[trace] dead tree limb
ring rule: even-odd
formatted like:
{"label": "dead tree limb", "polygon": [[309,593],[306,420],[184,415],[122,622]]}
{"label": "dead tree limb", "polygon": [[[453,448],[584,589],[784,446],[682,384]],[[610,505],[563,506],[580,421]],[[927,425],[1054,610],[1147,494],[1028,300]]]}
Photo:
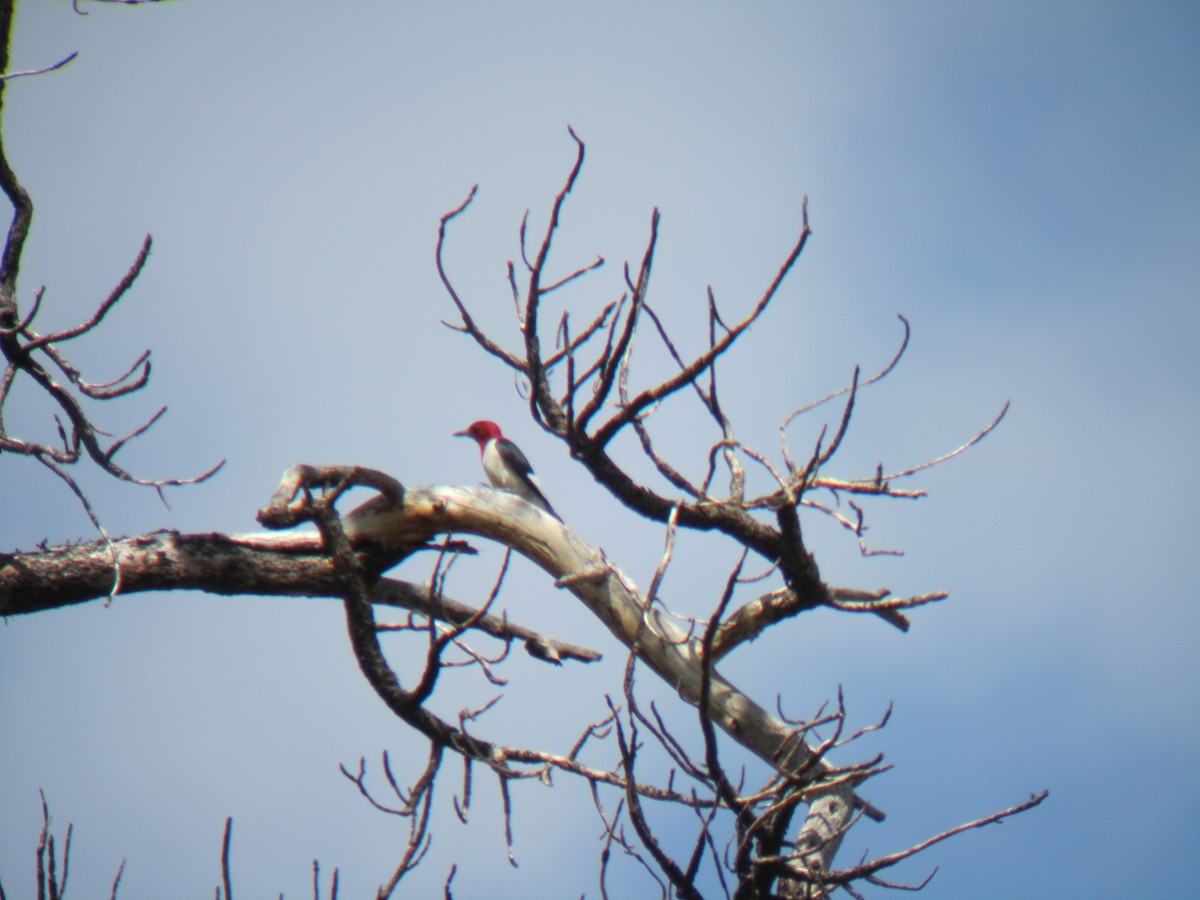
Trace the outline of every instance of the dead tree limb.
{"label": "dead tree limb", "polygon": [[[705,677],[700,640],[690,636],[657,606],[649,606],[627,577],[569,529],[549,517],[538,514],[519,498],[487,489],[412,488],[404,492],[403,504],[392,503],[385,497],[375,497],[344,516],[344,530],[351,545],[390,548],[412,546],[432,539],[439,531],[478,535],[499,541],[532,560],[581,601],[624,644],[693,706],[701,703]],[[793,770],[806,784],[810,815],[821,819],[810,827],[821,845],[820,852],[832,854],[840,837],[840,825],[858,808],[879,819],[883,815],[854,796],[853,788],[860,778],[836,778],[824,785],[824,777],[839,774],[823,761],[813,762],[812,754],[793,730],[713,671],[708,692],[708,717],[734,740],[773,766]],[[289,483],[268,508],[287,508],[296,494]]]}
{"label": "dead tree limb", "polygon": [[[916,498],[924,492],[896,489],[892,482],[957,456],[996,428],[1008,404],[990,425],[956,451],[886,476],[882,464],[868,478],[833,478],[826,473],[849,433],[859,391],[877,384],[893,371],[908,346],[910,327],[903,315],[904,336],[894,356],[878,373],[864,379],[856,366],[848,387],[789,413],[780,427],[781,463],[737,440],[733,422],[719,401],[717,363],[775,303],[811,236],[806,197],[800,205],[800,230],[771,281],[740,319],[730,321],[720,313],[711,288],[707,297],[708,346],[688,359],[649,304],[650,278],[659,237],[660,211],[652,211],[645,250],[635,274],[627,264],[622,298],[604,305],[583,332],[589,338],[605,327],[605,342],[584,359],[584,340],[573,340],[569,310],[562,313],[555,328],[557,353],[543,357],[540,316],[540,298],[597,270],[597,264],[568,267],[569,276],[549,275],[553,244],[567,200],[580,175],[586,147],[572,129],[575,158],[563,186],[553,200],[545,233],[532,259],[526,249],[528,212],[520,228],[521,258],[527,274],[523,291],[509,262],[509,282],[518,305],[519,350],[505,349],[501,340],[483,331],[454,287],[442,261],[449,225],[472,205],[476,190],[440,221],[436,255],[439,274],[462,320],[457,328],[527,381],[531,418],[566,445],[569,454],[625,507],[646,518],[667,524],[669,536],[678,528],[718,532],[765,559],[783,584],[735,610],[723,621],[713,620],[705,633],[706,652],[621,578],[622,598],[614,599],[611,580],[588,571],[603,571],[604,561],[580,559],[581,566],[555,575],[569,589],[607,586],[606,595],[576,594],[639,658],[731,736],[792,777],[827,784],[828,790],[805,791],[808,813],[797,843],[796,862],[813,875],[797,881],[818,886],[846,830],[860,813],[875,813],[852,793],[861,776],[849,770],[835,778],[819,753],[756,708],[739,706],[744,699],[712,672],[712,703],[705,668],[772,625],[819,606],[873,614],[906,631],[910,620],[901,612],[945,598],[945,591],[894,599],[888,592],[829,588],[804,542],[800,512],[806,506],[827,513],[856,534],[864,555],[880,552],[866,547],[863,508],[853,504],[850,518],[809,495],[819,490],[887,498]],[[696,395],[718,431],[716,439],[706,450],[707,473],[702,480],[688,474],[688,467],[667,459],[656,450],[649,422],[656,410],[688,388]],[[649,318],[679,371],[656,384],[634,389],[629,385],[635,333],[644,316]],[[843,410],[827,443],[825,427],[808,457],[798,463],[787,442],[787,428],[799,416],[845,395]],[[644,455],[676,494],[634,479],[611,452],[616,436],[632,427]],[[745,496],[745,470],[739,456],[768,471],[776,489],[757,498]],[[718,458],[725,463],[730,478],[727,496],[711,493]],[[711,782],[732,809],[738,805],[717,780]],[[722,617],[732,598],[730,590],[719,607]]]}
{"label": "dead tree limb", "polygon": [[[167,412],[164,406],[128,434],[114,439],[98,425],[85,401],[110,401],[136,394],[148,385],[151,367],[149,350],[143,352],[117,379],[103,383],[91,383],[63,351],[65,342],[97,331],[109,313],[131,290],[148,261],[152,240],[147,236],[130,267],[88,318],[74,326],[44,335],[33,329],[46,288],[33,290],[30,311],[22,313],[19,291],[19,275],[22,256],[32,223],[33,201],[10,164],[2,127],[0,127],[0,188],[13,206],[13,215],[0,257],[0,354],[4,365],[0,380],[0,452],[30,457],[53,471],[76,494],[94,525],[107,538],[100,520],[67,468],[87,459],[113,478],[155,489],[161,495],[164,488],[201,482],[215,475],[224,461],[193,478],[149,479],[134,474],[115,461],[116,454],[132,439],[143,436]],[[47,418],[54,422],[58,443],[12,435],[5,424],[5,406],[20,379],[29,379],[46,403]],[[75,53],[58,63],[32,72],[9,73],[9,47],[15,4],[8,0],[0,4],[0,89],[0,126],[3,122],[5,92],[11,78],[53,71],[73,59]],[[119,585],[119,568],[113,580]]]}

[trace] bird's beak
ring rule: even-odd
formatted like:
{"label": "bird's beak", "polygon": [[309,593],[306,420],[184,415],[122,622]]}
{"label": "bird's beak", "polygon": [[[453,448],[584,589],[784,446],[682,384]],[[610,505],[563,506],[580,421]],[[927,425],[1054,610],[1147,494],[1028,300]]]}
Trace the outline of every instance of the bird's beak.
{"label": "bird's beak", "polygon": [[470,434],[466,431],[455,432],[452,436],[465,437],[470,437]]}

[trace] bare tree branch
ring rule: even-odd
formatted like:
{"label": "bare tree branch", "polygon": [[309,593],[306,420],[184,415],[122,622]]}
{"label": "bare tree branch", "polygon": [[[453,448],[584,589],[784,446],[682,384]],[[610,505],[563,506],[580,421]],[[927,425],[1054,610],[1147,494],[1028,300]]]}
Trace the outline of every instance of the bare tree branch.
{"label": "bare tree branch", "polygon": [[[87,414],[79,397],[56,381],[41,359],[48,359],[84,397],[104,402],[142,390],[148,382],[150,367],[148,350],[116,381],[98,385],[87,382],[58,345],[71,339],[97,330],[110,310],[127,294],[144,268],[152,244],[149,236],[124,276],[89,318],[73,327],[42,336],[31,329],[41,305],[44,288],[36,290],[31,311],[22,317],[18,301],[18,277],[21,259],[32,220],[33,202],[10,165],[6,143],[0,130],[0,187],[13,206],[13,216],[0,258],[0,354],[6,363],[0,381],[0,451],[31,456],[47,465],[66,482],[81,501],[90,520],[107,537],[96,514],[75,481],[61,467],[76,464],[84,453],[103,471],[118,479],[155,488],[161,494],[164,487],[201,482],[216,474],[223,462],[195,478],[155,480],[140,478],[113,462],[114,455],[130,440],[143,434],[162,416],[165,408],[130,434],[105,446],[100,436],[106,433]],[[69,425],[69,435],[55,415],[62,447],[9,435],[4,422],[4,408],[19,374],[29,377]],[[64,66],[76,57],[75,53],[46,68],[23,72],[9,72],[9,51],[14,3],[0,3],[0,73],[0,115],[2,119],[4,94],[9,80],[26,75],[44,74]],[[112,590],[119,588],[119,570]]]}
{"label": "bare tree branch", "polygon": [[[945,591],[907,597],[826,585],[802,533],[801,509],[821,511],[855,534],[864,555],[893,552],[866,548],[864,509],[840,494],[909,500],[925,494],[890,484],[961,454],[997,427],[1009,405],[973,439],[947,455],[888,475],[880,462],[872,478],[836,478],[824,472],[847,440],[860,390],[885,379],[906,352],[910,326],[890,363],[864,381],[856,365],[849,386],[794,411],[780,424],[780,461],[739,440],[721,399],[717,364],[778,299],[812,232],[803,198],[799,233],[764,292],[736,316],[722,315],[710,286],[706,300],[707,340],[696,354],[682,352],[648,298],[661,217],[655,208],[640,265],[625,264],[621,298],[577,313],[565,308],[556,317],[554,352],[543,357],[542,299],[558,299],[605,264],[602,255],[563,274],[548,271],[570,195],[582,172],[586,144],[568,128],[577,153],[535,248],[527,210],[518,229],[523,288],[513,261],[506,266],[522,348],[516,353],[482,329],[453,285],[444,264],[448,225],[470,207],[479,187],[440,219],[435,256],[438,274],[457,311],[459,330],[513,371],[532,414],[610,494],[635,513],[666,524],[665,550],[645,592],[640,592],[598,549],[514,496],[487,489],[407,487],[381,471],[351,466],[290,468],[258,519],[273,532],[310,523],[317,531],[244,535],[157,533],[113,540],[68,468],[86,458],[112,477],[157,489],[211,478],[222,464],[194,479],[156,481],[137,477],[114,462],[116,454],[163,418],[165,405],[125,436],[113,438],[92,416],[93,404],[140,392],[150,383],[149,349],[114,379],[100,384],[85,377],[63,350],[67,341],[97,332],[140,277],[152,247],[149,235],[124,275],[86,320],[43,336],[33,329],[46,292],[39,288],[27,313],[18,304],[18,273],[34,207],[0,144],[0,187],[14,208],[0,263],[0,451],[29,456],[51,469],[76,494],[103,541],[0,555],[0,616],[27,614],[121,592],[170,589],[338,598],[344,609],[348,641],[364,677],[391,713],[430,741],[425,767],[403,788],[384,751],[380,787],[368,782],[365,757],[343,773],[376,810],[408,820],[408,839],[378,898],[392,897],[400,881],[426,858],[433,838],[428,829],[437,780],[447,749],[463,760],[463,787],[452,808],[466,822],[477,763],[498,779],[507,856],[514,867],[513,784],[565,774],[586,780],[603,826],[600,889],[604,897],[611,851],[616,848],[649,872],[664,894],[698,898],[701,867],[712,866],[727,897],[817,897],[859,881],[905,889],[875,874],[947,838],[1038,806],[1045,796],[947,831],[909,849],[840,870],[831,865],[845,834],[863,817],[884,818],[859,792],[866,780],[888,769],[881,754],[848,765],[836,759],[844,748],[886,724],[891,706],[876,724],[852,729],[839,688],[836,709],[799,722],[771,714],[723,677],[716,666],[724,655],[789,617],[819,606],[879,616],[906,631],[905,610],[943,600]],[[494,612],[513,549],[529,559],[578,600],[628,649],[622,712],[611,700],[565,754],[499,743],[477,736],[501,695],[443,718],[428,708],[444,679],[477,675],[500,689],[507,684],[502,667],[514,638],[538,659],[594,661],[599,653],[552,638]],[[714,531],[731,539],[741,552],[708,619],[676,618],[659,598],[680,528]],[[685,462],[669,459],[650,432],[653,414],[690,387],[715,429]],[[462,557],[475,553],[462,534],[492,539],[508,549],[485,603],[467,606],[446,596],[448,577]],[[49,405],[59,442],[31,441],[6,432],[3,407],[21,378],[29,378]],[[651,702],[647,716],[636,702],[634,672],[643,664],[696,710],[703,753]],[[657,384],[636,385],[633,362],[643,312],[677,368]],[[792,458],[786,431],[797,417],[845,394],[840,418],[825,423],[803,466]],[[37,858],[39,896],[62,897],[72,836],[68,826],[60,882],[45,797]],[[656,803],[691,808],[696,828],[678,861],[655,827]],[[666,486],[639,483],[612,454],[628,428]],[[381,576],[417,552],[435,553],[428,584],[415,585]],[[765,762],[770,774],[756,790],[729,762],[727,738]],[[381,639],[416,643],[416,677],[402,681],[383,652]],[[670,767],[658,784],[636,780],[636,763],[648,749]],[[0,0],[0,72],[8,73],[12,3]],[[226,819],[221,858],[224,899],[232,900],[230,862],[232,818]],[[374,489],[378,495],[343,515],[336,502],[356,485]],[[0,74],[0,116],[7,80],[61,68],[73,55],[41,70]],[[409,609],[406,622],[379,624],[377,606]],[[768,493],[746,499],[747,471],[771,483]],[[750,552],[766,560],[765,575],[741,577]],[[739,607],[745,584],[770,578],[774,582]],[[615,746],[618,762],[609,769],[591,759]],[[729,476],[727,496],[711,489],[720,466]],[[320,870],[313,859],[313,894],[320,897]],[[801,809],[803,821],[793,842],[786,837]],[[610,816],[600,791],[619,796]],[[717,828],[733,831],[721,852]],[[574,336],[571,315],[587,325]],[[449,898],[454,866],[442,888]],[[482,634],[503,642],[497,652]]]}
{"label": "bare tree branch", "polygon": [[[552,367],[541,359],[538,313],[545,267],[567,197],[579,176],[585,149],[573,131],[577,152],[573,166],[553,204],[549,225],[536,255],[525,253],[528,213],[520,228],[521,255],[530,276],[518,318],[525,341],[525,358],[506,362],[527,377],[532,417],[568,445],[572,457],[628,508],[650,519],[668,523],[668,545],[642,605],[618,616],[610,595],[599,608],[583,593],[607,582],[603,557],[568,572],[554,571],[556,583],[574,591],[651,668],[700,708],[708,755],[707,775],[698,771],[662,723],[643,722],[678,765],[716,792],[722,804],[737,812],[739,868],[745,870],[751,832],[778,848],[792,810],[801,802],[809,808],[793,859],[777,873],[788,875],[792,888],[801,882],[822,887],[830,862],[847,829],[860,814],[881,815],[853,794],[854,786],[884,768],[878,759],[837,769],[825,762],[824,753],[839,742],[837,737],[813,749],[795,732],[782,732],[768,757],[786,779],[789,792],[775,796],[783,782],[762,796],[774,812],[751,814],[720,769],[711,727],[714,722],[744,744],[745,723],[734,729],[708,701],[710,678],[714,704],[727,686],[709,667],[726,653],[788,617],[818,606],[871,613],[906,631],[911,623],[902,612],[946,598],[944,591],[897,599],[888,592],[828,588],[803,540],[799,510],[806,506],[831,516],[856,535],[863,555],[894,552],[867,548],[864,509],[851,503],[852,516],[805,495],[817,489],[868,495],[891,498],[919,497],[925,492],[893,488],[889,479],[904,477],[957,455],[995,428],[1003,414],[968,445],[929,463],[887,477],[881,465],[871,479],[836,479],[823,472],[847,439],[859,390],[887,378],[904,354],[911,334],[907,319],[900,317],[905,332],[899,348],[883,369],[863,381],[856,367],[849,387],[793,411],[779,427],[783,467],[738,440],[718,398],[717,362],[766,311],[801,254],[811,233],[805,200],[801,207],[802,231],[770,284],[753,307],[730,327],[708,291],[708,348],[687,362],[648,301],[649,278],[658,236],[659,213],[653,212],[650,235],[636,278],[625,268],[629,305],[605,306],[586,331],[589,338],[608,320],[606,344],[589,361],[581,358],[584,339],[572,339],[569,312],[563,311],[557,329],[558,351],[552,362],[567,361],[566,384],[558,400],[550,387]],[[739,565],[705,634],[703,645],[676,627],[652,602],[670,559],[676,527],[718,531],[765,558],[784,583],[721,620],[741,579]],[[646,420],[660,405],[690,385],[721,434],[706,453],[708,472],[701,484],[656,449]],[[629,380],[634,334],[644,310],[680,371],[657,384],[631,392]],[[843,394],[849,395],[828,445],[824,429],[806,465],[798,466],[792,457],[785,432],[795,418]],[[683,499],[675,499],[633,479],[609,454],[608,446],[626,426],[632,427],[646,458]],[[774,493],[746,500],[741,454],[764,467],[776,484]],[[635,830],[677,891],[688,891],[691,861],[685,871],[655,852],[635,820]],[[719,500],[708,495],[720,455],[730,474],[729,499]],[[464,319],[463,330],[483,345],[491,340],[464,311],[458,298],[450,292]],[[617,388],[617,411],[596,428],[591,423]],[[680,651],[693,655],[686,678],[667,660]],[[560,289],[593,269],[585,266],[551,284]],[[628,816],[644,820],[637,801],[626,801]],[[620,845],[615,822],[605,826],[610,842]],[[507,271],[515,299],[520,295],[511,262]],[[767,523],[751,513],[769,511],[774,521]],[[578,391],[590,383],[592,395],[584,401]],[[630,695],[631,728],[638,713]],[[636,753],[636,737],[627,746]]]}
{"label": "bare tree branch", "polygon": [[[640,840],[659,868],[672,884],[675,896],[692,900],[701,900],[701,896],[693,884],[693,880],[662,848],[647,820],[636,792],[627,788],[625,800],[630,820]],[[628,740],[610,699],[609,706],[613,714],[618,744],[627,784],[634,783],[634,770],[637,752],[637,736],[636,725],[630,720],[630,734]],[[636,655],[630,654],[626,668],[625,684],[627,697],[631,695],[632,673]]]}
{"label": "bare tree branch", "polygon": [[38,69],[21,71],[9,73],[0,74],[0,81],[6,81],[22,77],[45,74],[65,66],[75,59],[79,55],[76,50],[60,61]]}
{"label": "bare tree branch", "polygon": [[[1005,819],[1036,807],[1046,799],[1048,792],[1044,791],[1031,796],[1028,801],[944,831],[902,851],[887,855],[853,867],[821,873],[819,878],[814,877],[812,883],[827,886],[840,886],[864,879],[885,868],[890,867],[958,834],[1000,822]],[[783,857],[773,859],[765,858],[759,860],[759,864],[766,866],[785,865],[794,861],[797,857]]]}
{"label": "bare tree branch", "polygon": [[232,829],[232,817],[227,817],[225,824],[222,843],[221,860],[222,883],[224,887],[224,900],[233,900],[231,885],[231,874],[229,858],[230,856]]}
{"label": "bare tree branch", "polygon": [[474,185],[463,202],[453,210],[441,217],[435,255],[436,266],[441,280],[464,322],[460,329],[473,336],[483,349],[517,371],[525,372],[525,365],[520,358],[510,353],[485,336],[477,326],[452,284],[445,270],[443,259],[446,225],[465,211],[473,201],[478,189],[478,185]]}

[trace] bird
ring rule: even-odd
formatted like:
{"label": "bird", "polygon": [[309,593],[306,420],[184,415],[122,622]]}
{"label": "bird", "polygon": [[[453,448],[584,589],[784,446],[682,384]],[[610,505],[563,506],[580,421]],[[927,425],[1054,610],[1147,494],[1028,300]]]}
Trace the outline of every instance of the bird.
{"label": "bird", "polygon": [[473,423],[463,431],[456,432],[453,436],[468,437],[476,441],[479,446],[483,468],[491,484],[497,489],[517,495],[561,522],[561,518],[553,508],[543,493],[526,456],[513,442],[504,437],[500,427],[494,421],[480,420]]}

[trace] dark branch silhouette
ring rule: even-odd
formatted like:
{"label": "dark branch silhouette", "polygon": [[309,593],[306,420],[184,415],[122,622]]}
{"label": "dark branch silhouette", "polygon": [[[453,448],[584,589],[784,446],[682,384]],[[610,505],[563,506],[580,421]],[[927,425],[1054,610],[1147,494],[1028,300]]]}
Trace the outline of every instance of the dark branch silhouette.
{"label": "dark branch silhouette", "polygon": [[[112,478],[157,490],[212,478],[221,464],[194,478],[147,479],[117,464],[116,454],[163,419],[165,405],[125,436],[113,437],[97,423],[102,404],[146,390],[152,370],[147,349],[114,380],[94,383],[72,362],[65,349],[76,338],[103,333],[110,312],[131,293],[150,257],[149,236],[122,277],[82,323],[43,335],[34,328],[48,295],[40,285],[22,306],[18,275],[34,207],[8,160],[0,118],[0,186],[15,211],[0,258],[0,453],[32,457],[65,481],[102,537],[95,541],[0,554],[0,618],[27,615],[124,593],[182,590],[336,600],[344,610],[348,649],[385,709],[427,740],[428,754],[409,777],[398,776],[387,750],[370,773],[364,756],[341,771],[372,809],[406,821],[409,833],[376,896],[393,897],[405,876],[429,859],[434,791],[447,760],[461,760],[463,780],[450,805],[466,822],[479,773],[495,779],[504,813],[503,838],[510,863],[518,862],[512,812],[530,782],[550,786],[556,776],[583,779],[601,823],[599,890],[605,898],[614,861],[629,860],[665,895],[700,898],[715,889],[733,898],[824,897],[837,887],[859,897],[858,886],[921,889],[878,875],[947,839],[1035,808],[1046,795],[955,827],[896,852],[840,868],[833,864],[848,829],[884,816],[863,794],[869,779],[890,769],[880,753],[846,761],[861,739],[885,726],[891,710],[866,727],[850,725],[843,696],[805,720],[771,712],[721,674],[721,660],[764,633],[818,607],[875,616],[904,631],[913,625],[905,612],[947,599],[945,590],[895,598],[888,589],[827,585],[804,539],[802,514],[819,513],[853,533],[864,555],[899,552],[867,546],[867,505],[874,500],[919,500],[926,492],[894,484],[959,456],[998,427],[1008,407],[959,448],[917,465],[844,476],[831,473],[852,431],[860,393],[884,382],[909,346],[909,321],[893,357],[867,377],[855,366],[843,388],[782,415],[778,451],[766,452],[739,439],[734,410],[722,402],[719,372],[725,358],[779,302],[812,234],[806,197],[797,204],[797,232],[754,300],[738,313],[709,288],[698,303],[706,333],[700,349],[688,353],[651,302],[651,281],[662,216],[653,209],[641,261],[622,267],[620,284],[592,308],[572,308],[571,296],[584,280],[606,277],[605,258],[560,266],[555,247],[585,160],[585,143],[571,130],[575,156],[538,240],[526,212],[518,231],[519,261],[506,264],[517,329],[513,343],[483,330],[454,284],[444,259],[451,225],[473,205],[476,188],[438,223],[435,266],[459,319],[449,325],[515,374],[534,420],[629,513],[664,524],[664,552],[647,588],[640,591],[598,547],[517,496],[483,488],[410,486],[378,470],[354,466],[292,466],[257,517],[268,533],[244,535],[158,533],[111,538],[71,470],[87,461]],[[569,747],[547,749],[504,743],[482,736],[508,685],[504,669],[516,640],[536,659],[558,665],[599,660],[598,652],[509,620],[502,606],[510,556],[515,551],[543,569],[549,584],[581,603],[627,651],[620,695],[592,698],[595,716]],[[681,620],[664,603],[662,587],[673,565],[679,528],[723,536],[737,560],[713,590],[709,616]],[[666,404],[697,403],[708,434],[679,458],[669,457],[655,440],[655,416]],[[45,796],[35,860],[38,896],[59,900],[67,886],[72,827],[58,855]],[[450,597],[451,577],[477,554],[473,539],[494,542],[506,551],[486,597],[468,604]],[[29,381],[58,438],[53,443],[8,432],[3,413],[16,385]],[[658,383],[638,384],[633,372],[639,326],[647,322],[675,368]],[[453,716],[430,708],[446,679],[481,677],[493,699]],[[39,70],[8,73],[13,0],[0,0],[0,116],[8,80],[60,70],[75,54]],[[688,728],[640,696],[639,676],[661,679],[689,707]],[[233,900],[233,821],[225,820],[217,897]],[[813,445],[794,452],[788,430],[801,415],[828,414]],[[660,824],[663,809],[685,810],[695,830],[683,840]],[[428,578],[409,582],[384,574],[415,559],[431,562]],[[385,652],[402,641],[418,673],[401,678]],[[354,486],[373,490],[372,499],[344,513],[337,503]],[[623,448],[637,447],[655,475],[635,479]],[[554,292],[565,309],[544,323],[543,298]],[[320,863],[313,861],[313,895],[321,896]],[[334,868],[328,896],[337,897],[340,871]],[[124,873],[123,860],[111,885],[114,900]],[[457,863],[443,882],[449,897]],[[155,0],[97,0],[131,5]],[[764,478],[767,491],[749,493]]]}

